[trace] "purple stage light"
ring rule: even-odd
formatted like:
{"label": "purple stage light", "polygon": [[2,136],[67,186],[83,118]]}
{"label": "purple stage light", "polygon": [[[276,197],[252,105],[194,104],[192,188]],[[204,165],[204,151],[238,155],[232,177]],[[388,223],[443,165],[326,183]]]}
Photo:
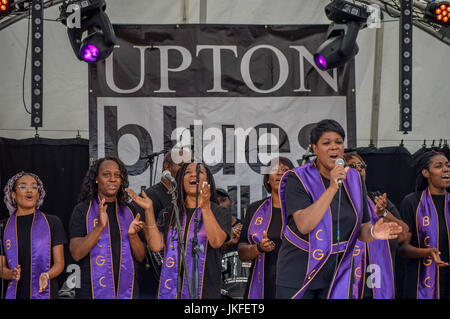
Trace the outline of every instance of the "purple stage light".
{"label": "purple stage light", "polygon": [[318,54],[314,57],[316,65],[322,70],[326,70],[327,68],[327,63],[325,58],[321,55]]}
{"label": "purple stage light", "polygon": [[84,46],[81,49],[81,56],[83,60],[89,63],[92,62],[96,62],[99,57],[99,49],[94,45],[89,44]]}

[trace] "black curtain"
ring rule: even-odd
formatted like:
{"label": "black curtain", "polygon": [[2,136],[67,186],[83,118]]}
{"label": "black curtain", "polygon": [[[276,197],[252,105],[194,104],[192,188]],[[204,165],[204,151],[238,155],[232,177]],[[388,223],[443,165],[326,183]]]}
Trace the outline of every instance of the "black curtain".
{"label": "black curtain", "polygon": [[387,193],[388,198],[399,208],[402,200],[408,194],[414,191],[415,172],[414,171],[414,161],[409,151],[401,145],[396,147],[386,147],[377,149],[373,147],[359,148],[356,151],[364,160],[368,166],[366,170],[366,184],[368,191],[379,191],[383,193]]}
{"label": "black curtain", "polygon": [[[67,233],[69,220],[80,190],[82,180],[89,166],[89,157],[88,140],[79,138],[71,139],[54,139],[36,138],[20,140],[0,138],[0,182],[1,188],[0,219],[8,218],[9,213],[3,200],[4,194],[3,190],[7,182],[12,176],[21,171],[31,172],[39,176],[43,183],[46,194],[41,211],[47,214],[57,215],[61,220]],[[65,258],[66,266],[73,262],[68,251],[68,244],[65,248]],[[60,286],[69,274],[63,272],[60,277]]]}

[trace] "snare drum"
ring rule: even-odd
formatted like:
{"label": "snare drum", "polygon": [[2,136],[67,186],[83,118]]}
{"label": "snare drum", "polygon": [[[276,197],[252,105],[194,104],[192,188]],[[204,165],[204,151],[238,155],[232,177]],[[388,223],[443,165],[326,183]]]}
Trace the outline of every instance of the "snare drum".
{"label": "snare drum", "polygon": [[222,294],[230,297],[234,299],[243,299],[245,291],[246,284],[247,284],[250,271],[251,263],[249,262],[242,262],[239,258],[238,251],[233,251],[223,255],[222,260]]}

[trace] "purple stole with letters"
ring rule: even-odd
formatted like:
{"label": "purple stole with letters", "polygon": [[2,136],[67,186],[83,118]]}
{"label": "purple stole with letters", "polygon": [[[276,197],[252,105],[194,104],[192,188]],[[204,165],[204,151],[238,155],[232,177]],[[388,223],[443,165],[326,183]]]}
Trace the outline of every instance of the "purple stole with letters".
{"label": "purple stole with letters", "polygon": [[[353,253],[354,273],[353,293],[352,294],[354,299],[361,299],[363,296],[365,281],[366,257],[368,252],[370,259],[370,264],[379,266],[380,272],[379,271],[380,278],[379,285],[373,285],[373,299],[395,299],[394,277],[393,272],[392,257],[390,251],[389,240],[375,240],[367,244],[359,240],[357,240]],[[375,207],[371,199],[368,197],[368,204],[370,220],[373,225],[380,219],[375,212]]]}
{"label": "purple stole with letters", "polygon": [[[428,188],[426,188],[422,193],[421,198],[416,213],[417,236],[419,244],[419,248],[439,248],[439,222],[436,210]],[[417,290],[417,299],[440,299],[439,286],[439,269],[430,256],[425,258],[420,258],[419,263]],[[448,204],[450,199],[449,193],[445,192],[445,199],[444,214],[447,226],[447,233],[450,228],[450,209]]]}
{"label": "purple stole with letters", "polygon": [[[134,281],[135,274],[134,269],[134,263],[128,235],[128,230],[130,225],[134,218],[132,213],[127,206],[121,204],[116,202],[116,213],[119,229],[121,248],[117,291],[116,293],[114,274],[111,245],[110,224],[109,219],[96,244],[92,249],[90,253],[90,264],[92,295],[92,299],[129,299],[133,298]],[[87,232],[91,232],[98,223],[98,212],[99,200],[96,198],[91,201],[86,218]]]}
{"label": "purple stole with letters", "polygon": [[[180,271],[182,263],[178,261],[178,237],[176,227],[170,227],[168,232],[167,243],[165,247],[164,262],[162,266],[158,296],[159,299],[177,299],[177,286],[178,272]],[[200,223],[197,235],[198,241],[198,245],[205,248],[198,252],[198,266],[199,289],[197,297],[198,299],[202,298],[204,279],[204,274],[206,262],[206,255],[208,243],[205,227],[203,222]],[[184,274],[188,271],[191,285],[192,283],[192,272],[194,264],[192,253],[192,239],[194,236],[194,221],[195,211],[188,224],[188,231],[185,245],[187,270],[184,269]],[[182,286],[182,299],[190,299],[189,288],[185,274]],[[186,225],[187,214],[184,212],[181,226],[184,236]],[[202,220],[202,210],[198,207],[197,214],[200,221]]]}
{"label": "purple stole with letters", "polygon": [[[51,260],[51,238],[50,227],[46,218],[42,212],[36,210],[34,214],[31,230],[31,266],[30,299],[50,299],[50,280],[44,292],[39,293],[39,279],[41,274],[49,271]],[[6,256],[9,268],[12,269],[18,265],[18,251],[17,216],[15,211],[8,220],[4,234],[4,239]],[[6,294],[6,299],[15,299],[17,291],[17,281],[11,280],[8,286]]]}
{"label": "purple stole with letters", "polygon": [[[268,232],[272,216],[272,210],[271,197],[267,198],[255,212],[250,223],[248,231],[248,239],[251,244],[256,244],[262,241],[264,231]],[[264,299],[264,273],[265,253],[261,253],[256,259],[253,272],[250,278],[250,284],[249,288],[248,299]],[[282,213],[282,227],[281,234],[283,234],[285,223],[285,219]]]}
{"label": "purple stole with letters", "polygon": [[[308,264],[305,279],[301,286],[300,290],[293,296],[293,299],[298,299],[302,297],[311,282],[325,264],[332,253],[344,252],[343,256],[335,273],[328,295],[328,299],[345,299],[349,298],[350,292],[350,277],[351,273],[353,249],[355,245],[361,224],[363,211],[362,190],[362,186],[359,174],[355,169],[349,169],[346,178],[343,182],[343,188],[347,193],[349,197],[356,215],[357,219],[350,237],[348,241],[334,244],[332,242],[332,217],[330,208],[328,208],[324,216],[316,228],[309,233],[309,242],[303,240],[299,237],[288,227],[285,228],[284,237],[295,246],[309,252]],[[290,171],[295,173],[315,203],[325,191],[325,187],[317,168],[313,162],[308,164],[298,167]],[[284,216],[286,216],[285,195],[285,188],[288,174],[287,173],[283,177],[280,183],[280,196],[282,209]]]}

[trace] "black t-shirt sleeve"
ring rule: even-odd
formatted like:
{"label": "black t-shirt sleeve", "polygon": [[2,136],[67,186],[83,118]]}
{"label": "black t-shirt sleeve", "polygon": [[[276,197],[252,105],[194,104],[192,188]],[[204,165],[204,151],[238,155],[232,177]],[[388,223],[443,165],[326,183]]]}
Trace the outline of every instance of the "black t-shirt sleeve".
{"label": "black t-shirt sleeve", "polygon": [[47,218],[49,222],[51,229],[51,237],[52,247],[54,246],[67,244],[67,237],[62,223],[59,217],[54,215],[46,215]]}
{"label": "black t-shirt sleeve", "polygon": [[69,239],[75,238],[78,237],[85,237],[87,234],[86,223],[86,219],[87,207],[81,203],[77,205],[76,205],[72,213],[69,223]]}
{"label": "black t-shirt sleeve", "polygon": [[211,204],[212,211],[215,218],[217,222],[222,229],[227,235],[227,237],[225,241],[228,241],[231,237],[231,223],[232,221],[231,210],[225,207],[217,205]]}
{"label": "black t-shirt sleeve", "polygon": [[2,223],[3,227],[2,226],[0,237],[1,235],[0,239],[1,237],[1,242],[3,245],[3,249],[1,249],[0,253],[4,252],[0,256],[6,255],[5,254],[5,250],[6,248],[4,244],[4,232],[8,219],[3,219],[5,220],[0,220],[0,223]]}
{"label": "black t-shirt sleeve", "polygon": [[414,199],[415,193],[406,196],[402,201],[400,207],[400,215],[402,219],[407,225],[412,235],[410,244],[417,247],[418,243],[416,229],[416,224],[415,215],[417,207],[418,201]]}
{"label": "black t-shirt sleeve", "polygon": [[294,172],[290,172],[287,179],[285,190],[285,198],[286,212],[288,217],[292,215],[295,212],[306,208],[313,204],[313,200],[304,187],[300,180]]}

